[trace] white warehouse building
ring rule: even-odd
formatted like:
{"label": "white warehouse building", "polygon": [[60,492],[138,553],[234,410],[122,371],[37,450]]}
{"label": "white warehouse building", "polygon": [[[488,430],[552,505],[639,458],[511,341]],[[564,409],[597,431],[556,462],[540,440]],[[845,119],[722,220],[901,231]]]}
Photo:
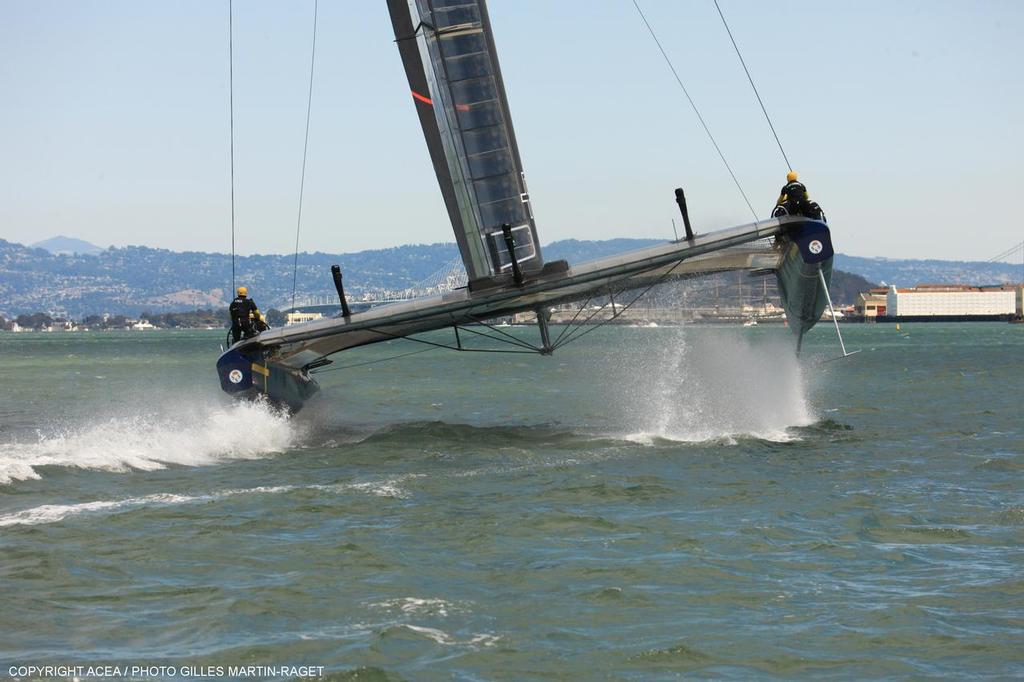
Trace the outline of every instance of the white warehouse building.
{"label": "white warehouse building", "polygon": [[899,288],[890,285],[887,293],[886,314],[891,317],[958,316],[989,316],[1014,315],[1017,311],[1018,287],[1007,286],[983,287],[960,285],[919,285],[913,288]]}

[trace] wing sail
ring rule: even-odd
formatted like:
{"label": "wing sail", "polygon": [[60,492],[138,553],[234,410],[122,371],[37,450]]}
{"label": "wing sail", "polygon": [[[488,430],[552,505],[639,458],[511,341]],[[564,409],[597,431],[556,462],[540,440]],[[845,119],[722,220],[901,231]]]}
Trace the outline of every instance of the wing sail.
{"label": "wing sail", "polygon": [[511,255],[503,237],[503,224],[512,228],[514,257],[526,273],[540,271],[543,262],[489,20],[484,0],[387,0],[394,31],[424,134],[470,283],[511,273]]}

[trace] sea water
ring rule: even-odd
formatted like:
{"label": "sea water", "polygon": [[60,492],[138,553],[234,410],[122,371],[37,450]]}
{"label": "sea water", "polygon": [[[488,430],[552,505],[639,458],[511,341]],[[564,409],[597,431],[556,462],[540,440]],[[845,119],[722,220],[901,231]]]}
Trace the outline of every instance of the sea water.
{"label": "sea water", "polygon": [[[550,357],[434,351],[388,360],[424,347],[397,341],[338,355],[318,396],[294,418],[259,403],[237,403],[220,394],[214,368],[221,331],[1,334],[0,342],[0,675],[81,677],[89,666],[123,666],[157,678],[321,676],[332,679],[560,679],[1021,677],[1024,673],[1024,420],[1021,416],[1024,326],[994,324],[844,326],[847,346],[864,352],[842,361],[831,328],[815,328],[797,359],[789,331],[781,327],[603,328]],[[536,328],[507,330],[532,342]]]}

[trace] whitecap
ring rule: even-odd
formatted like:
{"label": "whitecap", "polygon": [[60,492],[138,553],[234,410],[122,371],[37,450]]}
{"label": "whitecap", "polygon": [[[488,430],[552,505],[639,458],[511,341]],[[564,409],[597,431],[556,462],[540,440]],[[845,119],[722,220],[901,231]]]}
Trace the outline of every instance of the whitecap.
{"label": "whitecap", "polygon": [[75,424],[51,424],[39,430],[36,439],[0,443],[0,484],[40,478],[39,467],[54,466],[121,472],[132,470],[157,470],[171,464],[198,466],[214,464],[225,460],[260,458],[292,448],[299,437],[299,429],[287,414],[261,402],[201,403],[182,401],[177,404],[165,404],[152,411],[138,411]]}
{"label": "whitecap", "polygon": [[454,608],[453,603],[437,598],[427,598],[406,597],[397,599],[392,599],[372,604],[370,606],[391,610],[399,610],[406,614],[415,615],[434,615],[442,617],[447,617],[450,609]]}
{"label": "whitecap", "polygon": [[0,516],[0,527],[19,525],[32,525],[54,523],[78,515],[99,512],[114,512],[134,508],[178,505],[212,501],[238,495],[255,494],[277,494],[294,490],[296,486],[261,486],[247,489],[228,489],[200,495],[184,495],[169,493],[161,493],[118,500],[102,500],[71,504],[50,504],[38,506]]}
{"label": "whitecap", "polygon": [[[235,496],[262,494],[279,494],[300,490],[317,490],[337,493],[351,491],[380,496],[402,498],[408,497],[409,492],[397,487],[397,479],[326,485],[314,484],[300,486],[296,485],[260,486],[249,488],[225,489],[198,495],[183,495],[171,493],[160,493],[117,500],[101,500],[70,504],[48,504],[0,515],[0,527],[18,525],[32,525],[58,522],[70,517],[88,513],[113,512],[129,509],[213,501]],[[410,475],[400,479],[423,476]]]}
{"label": "whitecap", "polygon": [[478,645],[487,646],[493,646],[496,642],[500,640],[500,636],[491,634],[472,634],[468,640],[461,640],[456,638],[440,629],[409,624],[399,626],[424,636],[440,644],[448,646],[463,645],[467,645],[474,646]]}

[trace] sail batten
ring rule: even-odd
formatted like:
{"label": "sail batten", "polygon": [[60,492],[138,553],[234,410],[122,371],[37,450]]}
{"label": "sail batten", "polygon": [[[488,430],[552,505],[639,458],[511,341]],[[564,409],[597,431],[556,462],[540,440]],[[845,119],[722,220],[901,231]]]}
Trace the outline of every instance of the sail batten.
{"label": "sail batten", "polygon": [[[513,255],[525,273],[540,270],[543,264],[527,190],[484,0],[388,0],[393,26],[424,134],[470,282],[510,274]],[[514,254],[510,254],[502,231],[507,224],[514,239]]]}

